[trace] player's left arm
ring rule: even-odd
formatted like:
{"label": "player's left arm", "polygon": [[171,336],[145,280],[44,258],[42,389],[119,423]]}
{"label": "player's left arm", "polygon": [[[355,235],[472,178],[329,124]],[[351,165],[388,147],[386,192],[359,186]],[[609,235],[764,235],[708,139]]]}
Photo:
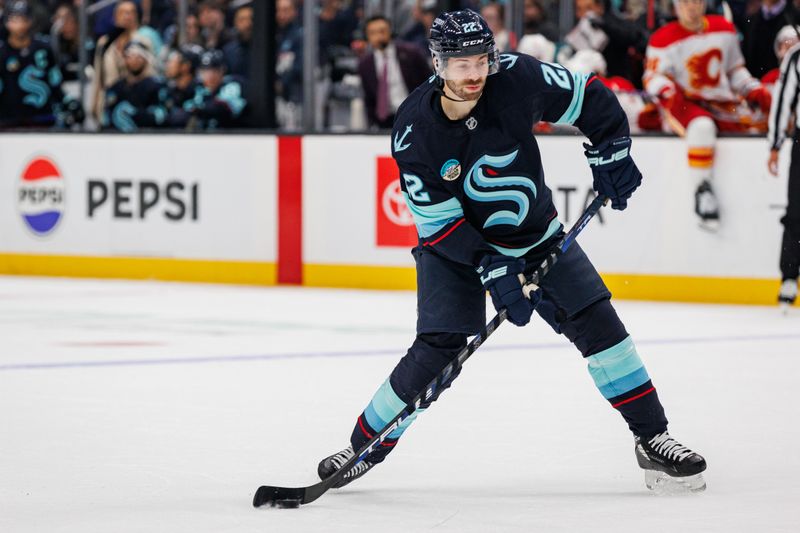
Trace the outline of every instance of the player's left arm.
{"label": "player's left arm", "polygon": [[557,123],[575,125],[592,143],[584,144],[585,152],[594,177],[593,186],[597,192],[610,198],[613,209],[622,210],[627,207],[627,200],[641,183],[642,177],[630,154],[631,142],[627,118],[615,95],[595,76],[571,72],[559,65],[539,62],[541,97],[538,107],[542,110],[542,120]]}
{"label": "player's left arm", "polygon": [[732,32],[730,36],[725,42],[723,65],[733,91],[745,99],[751,106],[760,108],[765,113],[769,113],[772,99],[771,93],[759,80],[752,76],[746,67],[739,43]]}

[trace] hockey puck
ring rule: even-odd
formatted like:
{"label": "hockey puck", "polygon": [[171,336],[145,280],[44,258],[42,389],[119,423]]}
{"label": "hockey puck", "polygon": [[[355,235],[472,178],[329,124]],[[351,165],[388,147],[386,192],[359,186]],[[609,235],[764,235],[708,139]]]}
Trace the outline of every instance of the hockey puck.
{"label": "hockey puck", "polygon": [[275,507],[285,509],[299,508],[301,501],[300,499],[279,499],[274,502]]}

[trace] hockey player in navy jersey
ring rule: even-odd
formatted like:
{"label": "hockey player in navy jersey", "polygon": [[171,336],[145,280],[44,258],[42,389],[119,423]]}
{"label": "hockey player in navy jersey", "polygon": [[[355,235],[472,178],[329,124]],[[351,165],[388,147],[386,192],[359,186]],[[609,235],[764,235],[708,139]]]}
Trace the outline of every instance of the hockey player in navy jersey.
{"label": "hockey player in navy jersey", "polygon": [[[630,154],[631,141],[626,117],[613,94],[593,77],[570,72],[560,65],[541,62],[527,55],[497,54],[491,29],[477,13],[467,10],[441,14],[433,24],[429,38],[436,76],[410,94],[397,112],[392,135],[393,155],[400,169],[402,190],[417,227],[420,243],[413,250],[417,270],[418,314],[416,339],[358,418],[348,447],[320,461],[318,471],[322,480],[330,476],[407,405],[466,345],[468,336],[475,335],[485,324],[485,291],[489,291],[496,310],[507,308],[508,319],[517,326],[527,325],[534,310],[557,332],[566,336],[583,355],[596,386],[612,407],[620,412],[634,436],[635,455],[650,489],[662,483],[690,490],[703,490],[705,459],[670,437],[662,404],[634,344],[610,302],[611,295],[579,245],[573,244],[528,299],[518,275],[531,273],[563,233],[543,172],[539,149],[531,131],[538,121],[576,125],[589,139],[585,152],[594,178],[593,189],[611,199],[612,209],[623,210],[642,178]],[[385,459],[413,420],[435,401],[445,386],[420,405],[372,452],[350,469],[335,486],[345,486]]]}
{"label": "hockey player in navy jersey", "polygon": [[84,114],[79,102],[64,95],[61,90],[62,74],[48,40],[32,35],[32,10],[28,2],[21,0],[7,3],[3,18],[4,25],[8,30],[7,41],[0,41],[0,128],[9,128],[59,126],[70,126],[82,122]]}
{"label": "hockey player in navy jersey", "polygon": [[126,45],[123,52],[127,74],[111,86],[106,92],[105,109],[102,122],[104,127],[124,132],[134,132],[142,128],[153,128],[165,126],[169,107],[168,90],[164,81],[153,75],[152,55],[148,47],[140,41],[133,40]]}

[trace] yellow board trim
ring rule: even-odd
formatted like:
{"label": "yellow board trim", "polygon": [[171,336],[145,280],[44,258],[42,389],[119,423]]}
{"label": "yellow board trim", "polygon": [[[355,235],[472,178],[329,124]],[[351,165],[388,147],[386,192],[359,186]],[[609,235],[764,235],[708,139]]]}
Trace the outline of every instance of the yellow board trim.
{"label": "yellow board trim", "polygon": [[[60,256],[27,254],[0,254],[0,274],[135,279],[263,285],[277,285],[277,268],[276,263],[129,257]],[[726,278],[662,275],[622,274],[602,274],[605,282],[616,299],[708,303],[775,305],[780,283],[778,279]],[[391,290],[414,290],[416,286],[416,273],[413,267],[305,264],[303,268],[303,286]]]}
{"label": "yellow board trim", "polygon": [[315,287],[328,287],[391,290],[416,290],[416,273],[414,267],[396,267],[352,265],[338,265],[304,264],[302,272],[304,286]]}
{"label": "yellow board trim", "polygon": [[161,258],[66,256],[23,254],[0,254],[0,274],[133,279],[149,279],[171,281],[200,282],[266,285],[275,285],[277,281],[277,268],[275,263],[261,262],[226,261]]}
{"label": "yellow board trim", "polygon": [[[616,299],[707,303],[776,305],[780,281],[776,279],[726,278],[664,275],[621,274],[602,274],[603,279]],[[410,267],[386,267],[378,266],[305,264],[303,268],[304,286],[373,289],[414,290],[416,286],[415,269]]]}

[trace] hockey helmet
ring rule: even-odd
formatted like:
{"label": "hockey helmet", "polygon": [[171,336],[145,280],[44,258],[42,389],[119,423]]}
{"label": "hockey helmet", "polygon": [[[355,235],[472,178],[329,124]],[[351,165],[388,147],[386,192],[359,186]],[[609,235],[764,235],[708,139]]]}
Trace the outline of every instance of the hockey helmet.
{"label": "hockey helmet", "polygon": [[216,49],[209,49],[203,53],[200,60],[199,69],[225,69],[225,61],[223,52]]}
{"label": "hockey helmet", "polygon": [[185,44],[180,46],[177,52],[180,56],[182,62],[190,63],[192,72],[196,71],[200,64],[202,56],[204,53],[204,49],[200,45],[194,44]]}
{"label": "hockey helmet", "polygon": [[6,6],[5,15],[6,19],[12,17],[16,16],[23,17],[30,19],[33,17],[33,12],[31,7],[27,0],[15,0]]}
{"label": "hockey helmet", "polygon": [[448,78],[446,70],[448,58],[465,57],[488,54],[489,68],[488,74],[496,73],[499,69],[499,54],[496,47],[493,33],[488,24],[482,16],[473,10],[467,9],[443,13],[434,20],[430,31],[429,46],[433,59],[435,74],[444,80]]}

